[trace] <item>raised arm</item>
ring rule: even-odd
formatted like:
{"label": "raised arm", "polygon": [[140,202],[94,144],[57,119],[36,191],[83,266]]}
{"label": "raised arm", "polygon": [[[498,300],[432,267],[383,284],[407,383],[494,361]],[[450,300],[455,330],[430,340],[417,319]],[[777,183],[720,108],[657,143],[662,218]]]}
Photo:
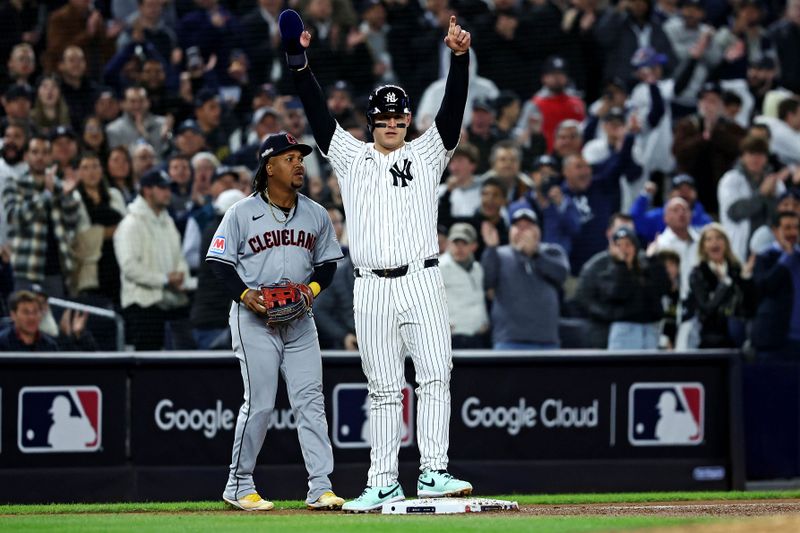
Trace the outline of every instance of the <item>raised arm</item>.
{"label": "raised arm", "polygon": [[288,8],[280,14],[279,23],[283,45],[286,55],[287,65],[292,72],[296,88],[303,105],[317,145],[323,153],[327,155],[336,126],[336,121],[328,110],[325,96],[318,82],[311,71],[305,51],[311,43],[311,34],[304,30],[303,23],[298,13]]}
{"label": "raised arm", "polygon": [[436,126],[446,149],[451,150],[455,148],[458,142],[464,111],[466,105],[469,82],[469,49],[471,41],[470,33],[457,24],[455,16],[451,16],[448,32],[444,42],[452,51],[451,61],[442,102],[435,119]]}

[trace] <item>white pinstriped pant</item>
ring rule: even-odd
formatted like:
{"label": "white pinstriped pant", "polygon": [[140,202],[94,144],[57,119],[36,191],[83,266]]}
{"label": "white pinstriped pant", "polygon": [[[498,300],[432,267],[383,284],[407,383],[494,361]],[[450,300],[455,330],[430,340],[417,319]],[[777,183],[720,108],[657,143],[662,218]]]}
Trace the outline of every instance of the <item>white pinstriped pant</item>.
{"label": "white pinstriped pant", "polygon": [[417,416],[417,440],[421,456],[420,469],[446,469],[448,464],[450,401],[450,377],[452,366],[452,348],[443,280],[438,266],[411,272],[400,278],[382,278],[367,273],[355,279],[354,296],[355,327],[360,350],[363,370],[368,380],[368,389],[371,400],[370,417],[371,465],[368,476],[368,486],[388,486],[396,483],[398,476],[398,456],[402,435],[402,388],[405,384],[404,361],[407,353],[411,355],[419,385],[416,391],[418,401]]}

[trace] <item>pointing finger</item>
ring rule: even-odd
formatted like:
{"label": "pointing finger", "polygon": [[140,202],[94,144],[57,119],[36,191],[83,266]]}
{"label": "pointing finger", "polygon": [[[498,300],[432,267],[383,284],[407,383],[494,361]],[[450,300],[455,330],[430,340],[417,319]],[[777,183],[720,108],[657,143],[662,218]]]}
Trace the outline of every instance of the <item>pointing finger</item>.
{"label": "pointing finger", "polygon": [[455,32],[456,21],[456,17],[453,15],[451,15],[449,23],[449,33],[452,34]]}

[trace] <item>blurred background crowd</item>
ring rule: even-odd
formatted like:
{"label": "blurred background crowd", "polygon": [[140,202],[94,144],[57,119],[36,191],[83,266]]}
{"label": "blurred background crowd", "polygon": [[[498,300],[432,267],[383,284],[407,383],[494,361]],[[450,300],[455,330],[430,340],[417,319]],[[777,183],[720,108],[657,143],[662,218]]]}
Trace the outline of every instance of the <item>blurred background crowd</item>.
{"label": "blurred background crowd", "polygon": [[[0,0],[0,44],[2,112],[0,263],[0,350],[87,350],[106,347],[107,326],[83,311],[53,309],[47,298],[71,300],[119,312],[125,320],[126,342],[136,349],[230,349],[227,319],[230,302],[202,260],[225,209],[250,193],[260,140],[282,130],[315,145],[283,60],[276,17],[287,6],[299,10],[314,37],[308,56],[334,116],[354,137],[370,141],[364,114],[367,95],[377,84],[399,83],[411,94],[413,115],[411,138],[431,125],[442,97],[450,54],[442,42],[452,13],[472,34],[469,95],[460,141],[440,185],[438,228],[454,348],[536,349],[569,348],[654,349],[741,347],[768,357],[790,356],[800,348],[800,0],[388,0]],[[314,304],[322,349],[357,349],[352,307],[353,267],[345,256],[332,286]],[[346,252],[347,226],[336,177],[317,151],[306,159],[307,179],[303,193],[326,206]]]}

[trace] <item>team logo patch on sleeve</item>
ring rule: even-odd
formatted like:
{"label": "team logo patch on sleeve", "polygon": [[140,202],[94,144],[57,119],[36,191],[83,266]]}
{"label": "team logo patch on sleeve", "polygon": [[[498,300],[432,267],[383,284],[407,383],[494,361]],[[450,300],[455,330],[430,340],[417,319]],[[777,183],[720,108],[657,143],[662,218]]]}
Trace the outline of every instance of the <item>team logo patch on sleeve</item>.
{"label": "team logo patch on sleeve", "polygon": [[90,452],[97,452],[101,447],[102,393],[97,386],[60,386],[58,387],[24,387],[19,395],[18,444],[20,450],[25,453]]}
{"label": "team logo patch on sleeve", "polygon": [[226,240],[224,236],[218,235],[213,238],[209,249],[209,253],[220,254],[224,254],[226,247]]}

